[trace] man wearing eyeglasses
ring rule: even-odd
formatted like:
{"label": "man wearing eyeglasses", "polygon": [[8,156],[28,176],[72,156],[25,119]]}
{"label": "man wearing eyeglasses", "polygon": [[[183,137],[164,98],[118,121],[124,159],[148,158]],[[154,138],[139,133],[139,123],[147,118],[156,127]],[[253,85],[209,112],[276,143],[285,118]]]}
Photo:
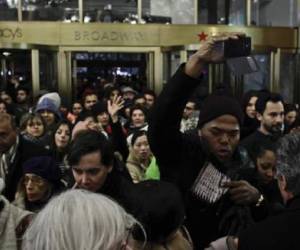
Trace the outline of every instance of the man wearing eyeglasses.
{"label": "man wearing eyeglasses", "polygon": [[195,111],[196,109],[196,101],[192,100],[191,100],[187,102],[184,109],[180,126],[180,131],[183,133],[195,129],[197,126],[198,120],[198,116]]}

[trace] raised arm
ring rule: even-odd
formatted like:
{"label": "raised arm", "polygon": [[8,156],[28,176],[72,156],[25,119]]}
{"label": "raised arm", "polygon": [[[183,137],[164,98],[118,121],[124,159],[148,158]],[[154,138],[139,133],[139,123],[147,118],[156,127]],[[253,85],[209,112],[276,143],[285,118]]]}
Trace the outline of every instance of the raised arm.
{"label": "raised arm", "polygon": [[[192,93],[200,83],[202,80],[191,77],[185,73],[185,69],[186,65],[182,65],[166,85],[157,99],[150,116],[149,123],[149,128],[148,135],[151,149],[160,164],[162,163],[169,166],[173,163],[179,163],[182,144],[182,135],[180,131],[180,123],[185,105]],[[201,68],[199,72],[199,77],[201,73]]]}
{"label": "raised arm", "polygon": [[150,118],[149,129],[149,140],[151,149],[158,161],[159,166],[172,166],[172,168],[181,165],[179,163],[184,155],[182,154],[184,150],[186,150],[183,136],[179,130],[183,110],[188,99],[196,88],[201,82],[201,75],[205,64],[212,62],[219,62],[223,60],[223,57],[214,48],[215,43],[219,41],[223,41],[229,38],[238,38],[235,34],[227,35],[223,35],[213,37],[209,40],[201,45],[200,49],[190,57],[187,63],[182,65],[171,79],[166,85],[157,100]]}
{"label": "raised arm", "polygon": [[118,116],[118,112],[122,109],[124,105],[124,101],[121,96],[115,96],[112,101],[108,99],[107,105],[109,116],[110,114],[112,132],[112,136],[111,138],[115,151],[118,151],[122,156],[124,162],[126,162],[129,152],[127,145],[126,137],[123,130],[122,126],[120,123]]}

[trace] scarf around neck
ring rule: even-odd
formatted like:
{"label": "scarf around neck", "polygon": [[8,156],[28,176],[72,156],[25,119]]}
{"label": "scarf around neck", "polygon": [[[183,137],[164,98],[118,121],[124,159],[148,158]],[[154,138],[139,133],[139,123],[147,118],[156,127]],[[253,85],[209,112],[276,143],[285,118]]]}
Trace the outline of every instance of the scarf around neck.
{"label": "scarf around neck", "polygon": [[4,179],[5,182],[9,169],[9,168],[12,162],[14,161],[19,143],[19,138],[17,135],[16,142],[16,143],[12,145],[8,151],[0,155],[0,177]]}

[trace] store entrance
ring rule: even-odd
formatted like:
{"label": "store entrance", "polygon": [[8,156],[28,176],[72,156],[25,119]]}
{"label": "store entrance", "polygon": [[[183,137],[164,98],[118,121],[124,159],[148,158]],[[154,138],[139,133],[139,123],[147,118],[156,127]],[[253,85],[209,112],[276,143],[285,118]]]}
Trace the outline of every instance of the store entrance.
{"label": "store entrance", "polygon": [[140,92],[147,88],[150,85],[147,66],[149,65],[149,53],[122,53],[118,52],[114,53],[104,52],[81,52],[72,52],[72,63],[73,75],[72,79],[73,87],[73,98],[80,99],[82,94],[86,88],[98,89],[110,85],[119,86],[117,87],[129,86]]}
{"label": "store entrance", "polygon": [[129,86],[139,91],[148,88],[160,93],[162,85],[162,70],[163,72],[161,47],[72,47],[60,47],[58,55],[58,74],[59,84],[58,88],[60,93],[66,97],[66,102],[70,103],[76,99],[80,99],[83,92],[86,87],[90,87],[95,88],[100,87],[106,84],[113,84],[120,87],[125,86]]}
{"label": "store entrance", "polygon": [[5,49],[0,49],[0,63],[1,61],[0,79],[1,89],[6,89],[10,87],[13,83],[12,79],[15,79],[16,82],[20,82],[26,84],[31,84],[31,50]]}

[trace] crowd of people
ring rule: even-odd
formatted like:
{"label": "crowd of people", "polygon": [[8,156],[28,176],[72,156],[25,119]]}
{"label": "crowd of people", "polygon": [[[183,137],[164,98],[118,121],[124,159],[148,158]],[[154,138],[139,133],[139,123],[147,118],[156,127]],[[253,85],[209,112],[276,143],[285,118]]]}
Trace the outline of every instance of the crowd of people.
{"label": "crowd of people", "polygon": [[223,58],[214,52],[214,43],[226,39],[240,39],[235,34],[216,37],[202,44],[201,48],[182,65],[166,85],[158,97],[150,90],[138,91],[131,87],[108,83],[94,87],[87,86],[69,110],[63,103],[62,97],[56,92],[43,93],[32,101],[30,97],[30,89],[25,85],[16,82],[1,90],[0,105],[0,249],[56,250],[61,249],[80,250],[101,249],[106,250],[131,249],[164,250],[220,250],[299,249],[300,243],[296,233],[299,220],[300,170],[300,119],[297,105],[287,104],[279,94],[264,90],[246,92],[240,102],[226,89],[217,89],[203,100],[199,100],[192,94],[201,83],[201,73],[206,63],[220,62]]}

